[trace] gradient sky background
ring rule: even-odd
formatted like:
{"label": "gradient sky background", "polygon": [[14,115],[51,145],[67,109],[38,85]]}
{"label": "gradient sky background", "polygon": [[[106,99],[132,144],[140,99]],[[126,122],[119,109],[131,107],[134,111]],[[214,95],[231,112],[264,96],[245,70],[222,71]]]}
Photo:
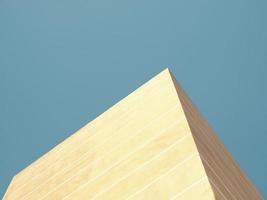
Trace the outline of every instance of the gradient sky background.
{"label": "gradient sky background", "polygon": [[168,66],[235,158],[260,191],[267,197],[267,104],[267,21],[267,0],[200,0],[167,0],[163,1],[155,0],[115,0],[111,1],[95,0],[0,0],[0,148],[0,198],[6,189],[12,177],[18,172],[86,123],[94,118],[146,81]]}

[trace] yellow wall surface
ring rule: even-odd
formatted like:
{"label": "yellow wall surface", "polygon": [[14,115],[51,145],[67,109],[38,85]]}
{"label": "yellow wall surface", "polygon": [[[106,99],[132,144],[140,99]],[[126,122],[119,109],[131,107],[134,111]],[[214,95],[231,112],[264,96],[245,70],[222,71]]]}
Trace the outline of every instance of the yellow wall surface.
{"label": "yellow wall surface", "polygon": [[[189,200],[228,199],[263,199],[233,160],[225,148],[204,121],[189,99],[172,76],[168,69],[162,72],[116,104],[94,120],[79,130],[15,176],[12,181],[4,197],[5,200],[85,200],[94,199],[109,200],[132,199],[164,200],[179,199]],[[237,185],[237,181],[242,183]]]}

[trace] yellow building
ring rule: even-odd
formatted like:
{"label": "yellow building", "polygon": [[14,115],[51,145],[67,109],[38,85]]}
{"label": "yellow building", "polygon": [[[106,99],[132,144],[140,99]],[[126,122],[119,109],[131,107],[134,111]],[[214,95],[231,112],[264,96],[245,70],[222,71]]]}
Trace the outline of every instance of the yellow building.
{"label": "yellow building", "polygon": [[258,200],[263,199],[259,193],[244,174],[223,145],[194,106],[168,70],[168,68],[92,121],[23,170],[14,177],[5,195],[3,200],[87,200],[91,199],[100,200],[173,200],[179,199],[184,200]]}

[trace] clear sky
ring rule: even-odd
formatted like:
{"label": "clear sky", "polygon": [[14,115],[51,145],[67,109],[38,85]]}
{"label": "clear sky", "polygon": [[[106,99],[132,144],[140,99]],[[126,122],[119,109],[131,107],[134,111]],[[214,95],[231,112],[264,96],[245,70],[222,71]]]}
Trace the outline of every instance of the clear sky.
{"label": "clear sky", "polygon": [[96,0],[0,0],[0,198],[6,189],[12,177],[18,172],[87,122],[91,120],[166,67],[168,66],[233,155],[256,186],[266,197],[267,193],[267,104],[267,21],[267,0],[161,0],[120,0],[107,1]]}

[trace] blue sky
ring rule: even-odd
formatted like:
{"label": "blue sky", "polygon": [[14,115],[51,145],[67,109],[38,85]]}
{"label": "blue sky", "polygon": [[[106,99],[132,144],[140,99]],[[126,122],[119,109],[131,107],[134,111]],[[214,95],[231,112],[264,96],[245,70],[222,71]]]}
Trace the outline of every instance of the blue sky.
{"label": "blue sky", "polygon": [[267,2],[262,0],[226,0],[222,1],[212,0],[197,1],[193,0],[145,0],[141,1],[65,0],[30,0],[18,1],[0,0],[0,155],[0,197],[5,190],[12,177],[18,172],[87,122],[91,120],[149,79],[168,66],[173,73],[244,170],[260,191],[267,196],[267,158],[266,154],[267,132],[266,120],[267,116],[267,82],[266,78],[267,66]]}

